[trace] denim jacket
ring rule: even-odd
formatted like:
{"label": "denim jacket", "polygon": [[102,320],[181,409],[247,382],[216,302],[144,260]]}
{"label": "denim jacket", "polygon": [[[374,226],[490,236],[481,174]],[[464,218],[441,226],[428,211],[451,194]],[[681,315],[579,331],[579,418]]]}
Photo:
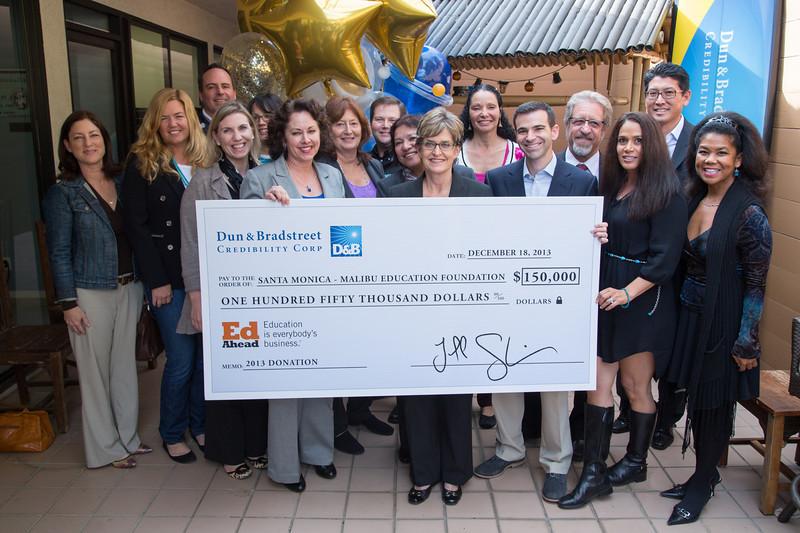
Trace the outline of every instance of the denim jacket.
{"label": "denim jacket", "polygon": [[[44,216],[46,227],[47,244],[56,292],[56,302],[77,300],[76,288],[95,289],[114,289],[117,285],[118,263],[116,238],[109,219],[99,201],[84,179],[81,177],[72,181],[60,180],[48,190],[44,202]],[[115,179],[119,194],[120,179]]]}

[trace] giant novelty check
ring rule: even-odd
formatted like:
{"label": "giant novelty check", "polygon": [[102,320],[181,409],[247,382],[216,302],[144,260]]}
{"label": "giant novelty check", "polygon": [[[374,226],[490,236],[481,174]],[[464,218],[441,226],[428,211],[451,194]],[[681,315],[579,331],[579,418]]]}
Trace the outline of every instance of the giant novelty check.
{"label": "giant novelty check", "polygon": [[353,200],[295,200],[286,208],[265,200],[201,201],[197,205],[201,273],[205,392],[207,399],[234,399],[571,390],[595,388],[596,326],[600,248],[590,229],[602,219],[602,199],[593,197],[569,198],[436,198]]}

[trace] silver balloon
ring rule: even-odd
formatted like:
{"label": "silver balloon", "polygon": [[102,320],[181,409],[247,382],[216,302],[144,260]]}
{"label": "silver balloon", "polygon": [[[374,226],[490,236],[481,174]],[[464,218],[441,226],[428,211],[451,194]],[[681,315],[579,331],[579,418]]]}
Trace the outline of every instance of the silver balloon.
{"label": "silver balloon", "polygon": [[222,65],[229,70],[239,99],[246,102],[256,95],[267,93],[272,93],[283,99],[286,99],[287,77],[286,62],[280,49],[269,39],[263,35],[253,32],[240,34],[233,38],[224,46],[221,61]]}

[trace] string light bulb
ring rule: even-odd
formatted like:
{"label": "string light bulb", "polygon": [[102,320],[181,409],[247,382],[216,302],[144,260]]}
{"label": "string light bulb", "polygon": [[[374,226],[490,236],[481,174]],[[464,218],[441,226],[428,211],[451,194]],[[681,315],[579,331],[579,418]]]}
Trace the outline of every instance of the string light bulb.
{"label": "string light bulb", "polygon": [[530,80],[529,80],[525,83],[524,88],[524,90],[527,92],[533,92],[534,90],[535,84]]}
{"label": "string light bulb", "polygon": [[500,81],[498,82],[499,86],[499,91],[501,94],[505,94],[509,83],[508,81]]}
{"label": "string light bulb", "polygon": [[456,70],[452,75],[452,79],[456,81],[460,81],[462,76],[460,71]]}

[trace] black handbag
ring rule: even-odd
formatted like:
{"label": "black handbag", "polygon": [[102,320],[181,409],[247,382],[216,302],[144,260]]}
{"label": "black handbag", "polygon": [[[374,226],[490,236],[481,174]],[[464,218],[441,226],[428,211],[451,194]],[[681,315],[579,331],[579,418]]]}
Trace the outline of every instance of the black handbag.
{"label": "black handbag", "polygon": [[149,304],[146,301],[143,306],[137,326],[136,339],[136,360],[150,362],[156,360],[159,355],[164,351],[164,346],[162,338],[156,322],[150,310]]}

